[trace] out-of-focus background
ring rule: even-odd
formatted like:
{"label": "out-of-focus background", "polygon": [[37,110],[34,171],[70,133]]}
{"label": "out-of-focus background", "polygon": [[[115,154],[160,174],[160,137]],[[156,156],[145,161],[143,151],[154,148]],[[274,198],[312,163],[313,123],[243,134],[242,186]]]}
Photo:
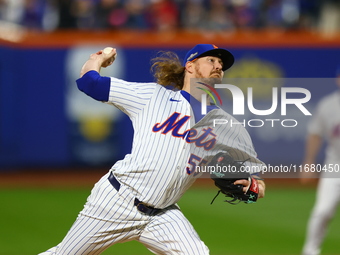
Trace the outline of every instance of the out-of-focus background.
{"label": "out-of-focus background", "polygon": [[[37,254],[60,241],[81,209],[92,186],[114,163],[130,151],[133,131],[128,118],[121,112],[113,107],[90,99],[77,90],[75,81],[78,77],[81,66],[90,54],[108,46],[117,48],[118,56],[115,63],[102,71],[103,75],[116,77],[131,81],[154,81],[150,69],[150,61],[160,50],[170,50],[176,52],[182,60],[186,52],[197,43],[211,43],[228,49],[235,55],[235,65],[225,73],[225,78],[247,78],[286,79],[292,81],[287,85],[276,83],[275,87],[288,86],[303,87],[310,91],[312,97],[305,106],[312,112],[320,98],[336,89],[334,77],[340,64],[340,1],[334,0],[101,0],[0,0],[0,190],[1,194],[0,229],[0,255]],[[182,208],[209,245],[213,254],[300,254],[307,219],[314,200],[314,185],[301,187],[295,174],[283,176],[279,174],[268,178],[267,198],[255,205],[234,207],[227,205],[208,205],[215,191],[213,184],[200,180],[183,199]],[[272,127],[267,123],[261,128],[247,126],[260,160],[272,165],[298,165],[302,163],[306,130],[309,118],[293,107],[287,110],[292,115],[282,116],[278,108],[271,119],[297,119],[299,124],[295,128]],[[234,235],[230,229],[238,229],[237,225],[230,225],[229,221],[237,222],[242,221],[243,217],[247,218],[242,229],[236,230],[237,235],[253,232],[264,226],[264,235],[255,237],[251,245],[233,243]],[[253,84],[255,106],[271,103],[272,85]],[[339,228],[333,227],[327,239],[325,254],[340,254],[340,246],[336,241],[340,236]],[[122,250],[113,247],[111,254],[126,254],[130,244],[124,244]],[[128,254],[149,254],[142,246]],[[224,231],[214,232],[222,223]],[[319,163],[323,160],[322,152],[319,157]],[[334,226],[339,226],[339,221],[335,220]],[[190,204],[199,199],[199,204]],[[201,202],[206,195],[207,201]]]}

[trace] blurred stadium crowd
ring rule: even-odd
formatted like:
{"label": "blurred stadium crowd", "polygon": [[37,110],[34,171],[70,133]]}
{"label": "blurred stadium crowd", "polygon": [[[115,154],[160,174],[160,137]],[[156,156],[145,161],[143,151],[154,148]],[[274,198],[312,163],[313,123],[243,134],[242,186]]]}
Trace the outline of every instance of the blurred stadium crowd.
{"label": "blurred stadium crowd", "polygon": [[105,30],[130,29],[164,31],[168,31],[180,29],[212,31],[233,31],[243,29],[256,29],[279,28],[285,30],[322,30],[327,29],[331,31],[340,32],[340,0],[335,0],[0,0],[0,22],[16,24],[32,30],[51,31],[62,29]]}

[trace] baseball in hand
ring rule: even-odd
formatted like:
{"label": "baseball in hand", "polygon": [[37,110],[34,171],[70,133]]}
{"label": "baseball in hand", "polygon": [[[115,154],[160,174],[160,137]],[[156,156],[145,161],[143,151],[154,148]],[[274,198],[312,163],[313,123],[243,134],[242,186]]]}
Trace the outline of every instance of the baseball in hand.
{"label": "baseball in hand", "polygon": [[110,54],[113,49],[112,47],[106,47],[103,51],[104,54]]}
{"label": "baseball in hand", "polygon": [[[116,57],[117,53],[116,53],[106,61],[103,63],[102,67],[106,67],[111,65],[114,61]],[[102,52],[103,52],[104,55],[108,55],[111,54],[114,49],[111,47],[107,47],[105,48],[104,48]]]}

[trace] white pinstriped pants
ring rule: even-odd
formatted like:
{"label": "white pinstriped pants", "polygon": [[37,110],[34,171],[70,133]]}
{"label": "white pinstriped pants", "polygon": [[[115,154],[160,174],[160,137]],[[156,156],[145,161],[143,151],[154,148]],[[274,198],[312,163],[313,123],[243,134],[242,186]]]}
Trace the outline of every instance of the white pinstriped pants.
{"label": "white pinstriped pants", "polygon": [[319,180],[316,198],[316,202],[315,203],[308,222],[307,233],[305,242],[303,248],[302,255],[319,255],[321,251],[321,246],[324,240],[328,226],[329,222],[333,217],[336,211],[338,205],[340,201],[340,177],[334,177],[332,178],[320,178]]}
{"label": "white pinstriped pants", "polygon": [[169,254],[204,255],[209,254],[209,250],[205,244],[201,240],[189,221],[185,217],[176,205],[171,206],[156,216],[149,216],[139,212],[133,203],[134,198],[126,187],[122,185],[118,193],[108,180],[109,172],[95,185],[83,209],[79,214],[75,222],[61,243],[40,255],[72,255],[89,254],[93,255],[102,253],[106,249],[116,243],[120,243],[135,240],[142,243],[151,251],[156,254]]}

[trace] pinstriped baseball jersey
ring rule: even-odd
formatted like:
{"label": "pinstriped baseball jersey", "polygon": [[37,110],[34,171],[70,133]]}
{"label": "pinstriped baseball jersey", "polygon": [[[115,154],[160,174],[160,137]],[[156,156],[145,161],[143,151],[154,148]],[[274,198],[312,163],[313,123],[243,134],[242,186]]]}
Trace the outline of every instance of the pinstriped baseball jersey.
{"label": "pinstriped baseball jersey", "polygon": [[[248,170],[254,173],[256,172],[260,172],[265,164],[258,159],[248,132],[246,130],[243,125],[238,122],[235,118],[223,110],[219,108],[206,113],[208,114],[192,127],[192,129],[197,130],[198,135],[205,131],[203,130],[211,129],[214,135],[216,140],[214,145],[211,149],[207,150],[203,147],[191,146],[191,154],[198,155],[204,162],[208,160],[213,156],[222,151],[227,151],[235,160],[244,161],[245,165],[248,166]],[[216,124],[216,120],[222,120],[228,123],[234,123],[231,127],[231,125]]]}
{"label": "pinstriped baseball jersey", "polygon": [[219,127],[212,128],[212,118],[233,118],[219,108],[210,112],[195,125],[194,115],[190,104],[180,91],[173,91],[154,83],[138,83],[128,82],[111,77],[111,89],[108,103],[115,105],[129,116],[135,130],[131,154],[127,155],[124,159],[113,165],[112,170],[121,183],[129,187],[132,193],[141,201],[157,208],[164,208],[177,202],[184,193],[199,175],[195,170],[195,166],[210,155],[214,155],[219,151],[233,149],[233,154],[237,154],[240,159],[252,158],[254,162],[262,163],[256,160],[256,154],[253,148],[250,137],[242,125],[233,128]]}
{"label": "pinstriped baseball jersey", "polygon": [[[133,83],[111,78],[111,87],[109,99],[109,103],[112,103],[124,112],[130,117],[135,131],[134,136],[131,154],[127,155],[123,160],[117,162],[112,168],[116,176],[122,184],[127,185],[135,196],[141,201],[158,208],[164,208],[177,202],[180,198],[180,194],[190,186],[195,179],[191,176],[187,175],[183,169],[187,162],[188,156],[189,146],[181,136],[185,131],[189,129],[190,107],[189,103],[182,97],[179,91],[172,91],[154,83]],[[180,122],[172,127],[169,126],[169,132],[165,128],[161,129],[161,124],[175,114],[179,116],[174,120]]]}
{"label": "pinstriped baseball jersey", "polygon": [[[325,158],[324,163],[326,168],[332,165],[338,169],[340,159],[339,155],[340,147],[340,116],[339,112],[340,106],[340,91],[336,91],[326,96],[319,102],[317,106],[316,111],[308,126],[308,132],[311,134],[316,134],[325,139],[327,143],[327,147],[325,151]],[[321,171],[322,177],[339,178],[340,174],[339,171],[334,170],[330,169],[329,171]]]}
{"label": "pinstriped baseball jersey", "polygon": [[336,91],[326,96],[318,103],[316,112],[308,126],[308,132],[312,134],[317,134],[326,139],[328,144],[326,152],[326,163],[338,163],[340,160],[339,156],[340,146],[340,115],[339,111],[340,107],[340,91]]}

